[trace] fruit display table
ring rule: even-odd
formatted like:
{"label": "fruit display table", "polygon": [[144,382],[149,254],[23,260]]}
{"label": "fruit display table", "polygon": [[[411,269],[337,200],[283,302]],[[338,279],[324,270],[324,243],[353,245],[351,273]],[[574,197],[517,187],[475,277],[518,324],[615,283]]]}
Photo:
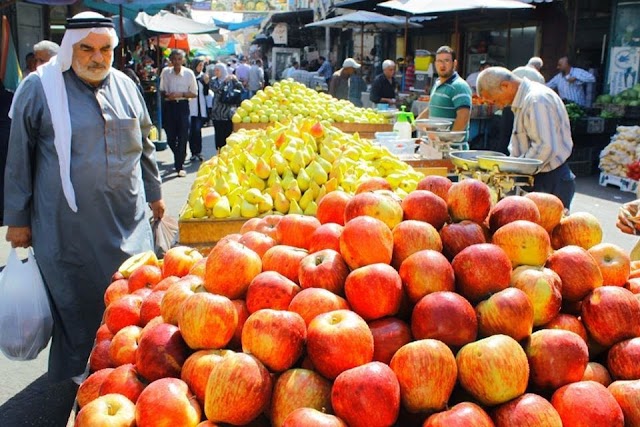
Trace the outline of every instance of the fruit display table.
{"label": "fruit display table", "polygon": [[229,234],[239,233],[242,226],[247,220],[244,218],[231,218],[229,219],[197,219],[179,220],[179,227],[178,244],[183,245],[191,246],[198,249],[205,255],[220,239]]}
{"label": "fruit display table", "polygon": [[[347,133],[358,133],[361,138],[374,139],[376,132],[389,132],[393,130],[393,125],[389,124],[347,123],[332,123],[333,126]],[[233,131],[235,132],[241,129],[264,129],[268,127],[269,123],[233,123]]]}

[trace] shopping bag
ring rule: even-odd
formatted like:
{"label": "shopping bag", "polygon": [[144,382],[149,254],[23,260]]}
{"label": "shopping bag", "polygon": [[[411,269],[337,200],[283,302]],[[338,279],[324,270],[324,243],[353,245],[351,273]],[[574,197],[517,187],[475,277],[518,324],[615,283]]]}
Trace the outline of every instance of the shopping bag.
{"label": "shopping bag", "polygon": [[27,261],[23,263],[18,258],[15,249],[11,249],[6,266],[0,276],[0,349],[5,356],[10,359],[23,361],[35,359],[40,352],[46,347],[51,337],[53,325],[53,320],[44,283],[35,259],[32,249],[29,249]]}
{"label": "shopping bag", "polygon": [[162,258],[169,249],[175,245],[178,233],[178,223],[176,219],[165,214],[160,220],[152,220],[152,228],[154,239],[154,250],[158,258]]}

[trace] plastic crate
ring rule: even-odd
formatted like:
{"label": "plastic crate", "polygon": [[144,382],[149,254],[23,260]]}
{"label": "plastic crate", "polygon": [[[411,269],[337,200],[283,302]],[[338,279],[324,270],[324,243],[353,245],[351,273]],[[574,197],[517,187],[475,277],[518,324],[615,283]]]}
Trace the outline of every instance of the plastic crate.
{"label": "plastic crate", "polygon": [[568,163],[575,162],[587,162],[593,163],[593,147],[583,147],[574,145],[572,153],[568,159]]}
{"label": "plastic crate", "polygon": [[625,109],[625,118],[634,119],[640,119],[640,107],[636,106],[626,106]]}
{"label": "plastic crate", "polygon": [[618,187],[621,191],[628,192],[636,193],[638,188],[638,181],[625,177],[620,177],[602,172],[600,173],[599,184],[602,186],[613,186]]}
{"label": "plastic crate", "polygon": [[568,162],[568,166],[569,166],[574,175],[578,177],[591,176],[593,173],[594,166],[592,161],[577,161],[573,162]]}

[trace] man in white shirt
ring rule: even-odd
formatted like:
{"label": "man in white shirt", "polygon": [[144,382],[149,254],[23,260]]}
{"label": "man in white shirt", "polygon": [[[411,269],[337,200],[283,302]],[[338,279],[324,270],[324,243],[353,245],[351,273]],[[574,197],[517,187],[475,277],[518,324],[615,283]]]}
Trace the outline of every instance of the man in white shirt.
{"label": "man in white shirt", "polygon": [[179,177],[186,177],[186,172],[183,167],[185,161],[190,122],[189,98],[195,98],[197,94],[197,83],[193,71],[183,66],[184,54],[183,50],[173,49],[169,57],[172,66],[164,68],[160,77],[160,91],[164,100],[163,124],[167,137],[167,142],[174,155],[174,166]]}
{"label": "man in white shirt", "polygon": [[257,59],[251,67],[249,72],[248,83],[249,97],[251,97],[259,90],[263,88],[264,82],[264,71],[262,67],[262,59]]}
{"label": "man in white shirt", "polygon": [[573,67],[568,57],[564,56],[558,60],[557,68],[560,72],[553,77],[547,84],[548,87],[557,91],[560,97],[564,100],[576,103],[581,106],[586,106],[585,84],[595,82],[595,78],[592,74],[585,70],[577,67]]}
{"label": "man in white shirt", "polygon": [[521,78],[525,77],[532,81],[535,81],[539,83],[545,84],[545,80],[540,71],[543,65],[543,60],[539,57],[532,57],[525,66],[520,66],[513,70],[514,74]]}
{"label": "man in white shirt", "polygon": [[476,85],[477,79],[481,71],[491,66],[491,64],[486,60],[482,60],[479,65],[478,71],[469,74],[466,80],[472,91],[472,92],[476,90]]}

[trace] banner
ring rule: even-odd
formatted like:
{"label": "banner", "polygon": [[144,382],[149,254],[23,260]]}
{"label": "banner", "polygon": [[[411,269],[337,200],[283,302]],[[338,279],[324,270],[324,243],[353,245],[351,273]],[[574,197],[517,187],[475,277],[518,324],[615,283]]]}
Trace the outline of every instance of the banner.
{"label": "banner", "polygon": [[638,81],[638,76],[640,65],[640,48],[636,47],[612,47],[608,74],[609,82],[609,93],[614,96],[626,89],[633,87]]}
{"label": "banner", "polygon": [[289,11],[289,4],[288,0],[208,0],[204,1],[194,1],[192,4],[192,8],[198,10],[207,10],[225,12],[256,13],[281,12]]}
{"label": "banner", "polygon": [[8,18],[3,15],[0,27],[0,79],[2,79],[4,85],[8,90],[15,91],[22,79],[22,74],[17,54],[11,33]]}

